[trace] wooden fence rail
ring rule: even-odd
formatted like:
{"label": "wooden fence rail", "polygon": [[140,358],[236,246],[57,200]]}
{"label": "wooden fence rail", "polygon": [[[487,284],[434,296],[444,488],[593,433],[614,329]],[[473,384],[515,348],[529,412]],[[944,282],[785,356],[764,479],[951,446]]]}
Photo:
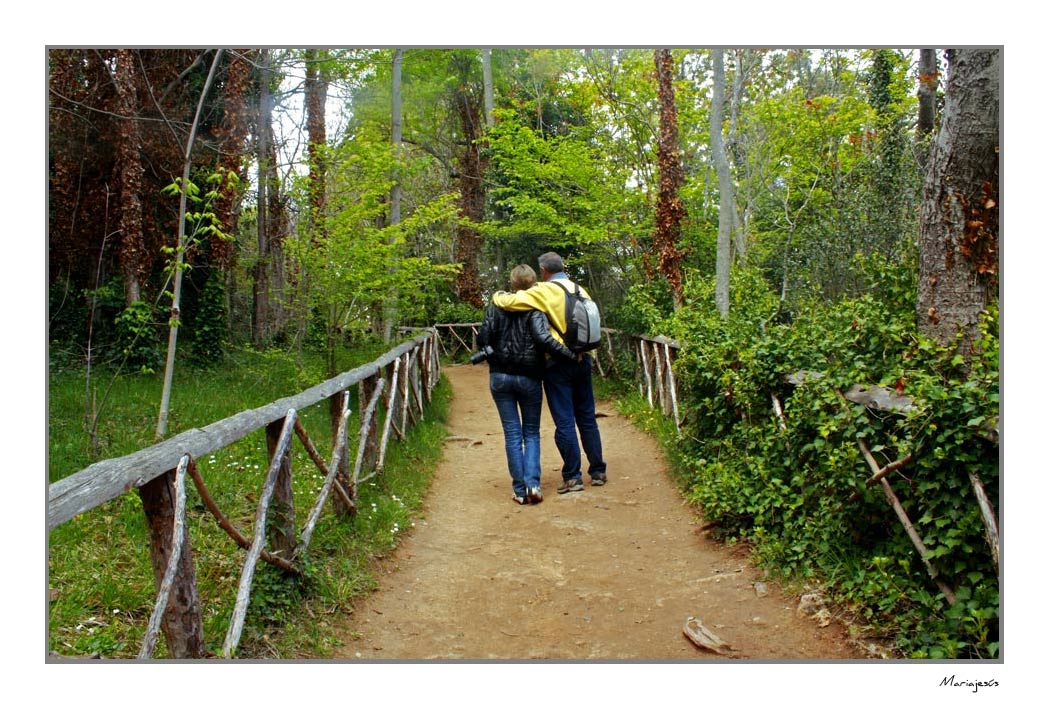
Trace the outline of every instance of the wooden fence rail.
{"label": "wooden fence rail", "polygon": [[[301,573],[300,565],[330,492],[334,489],[345,513],[355,512],[358,484],[382,472],[391,426],[403,441],[410,422],[421,421],[441,373],[437,329],[416,329],[415,336],[371,362],[297,394],[181,434],[125,457],[101,461],[48,486],[47,530],[131,490],[138,489],[149,528],[157,598],[138,657],[145,660],[153,655],[159,631],[163,630],[170,657],[177,659],[204,657],[201,610],[190,541],[186,526],[185,481],[188,473],[220,527],[247,553],[241,574],[236,603],[221,652],[228,658],[236,652],[248,607],[255,569],[260,559],[292,573]],[[196,464],[201,457],[221,449],[261,429],[266,429],[270,463],[257,506],[250,542],[222,513],[204,483]],[[326,479],[301,534],[296,535],[291,490],[291,444],[296,434]],[[326,466],[298,418],[298,410],[325,400],[336,401],[338,421],[331,462]],[[359,385],[360,431],[353,474],[346,469],[351,447],[347,436],[349,387]],[[378,434],[381,403],[385,409],[385,427],[381,443]],[[387,388],[387,376],[394,382]]]}

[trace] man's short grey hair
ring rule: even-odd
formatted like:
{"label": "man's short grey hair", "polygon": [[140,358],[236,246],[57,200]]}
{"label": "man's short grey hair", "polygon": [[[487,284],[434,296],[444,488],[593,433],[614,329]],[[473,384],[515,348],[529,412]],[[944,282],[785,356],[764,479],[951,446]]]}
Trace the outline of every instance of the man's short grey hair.
{"label": "man's short grey hair", "polygon": [[559,273],[564,271],[564,266],[563,261],[560,255],[554,252],[547,252],[538,257],[538,263],[540,268],[552,274]]}

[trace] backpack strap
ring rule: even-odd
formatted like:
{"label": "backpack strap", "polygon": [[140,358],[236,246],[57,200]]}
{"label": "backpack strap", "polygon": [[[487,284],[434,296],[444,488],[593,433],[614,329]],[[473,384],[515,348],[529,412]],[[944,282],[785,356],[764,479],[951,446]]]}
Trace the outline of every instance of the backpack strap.
{"label": "backpack strap", "polygon": [[[567,297],[569,293],[568,289],[558,280],[552,280],[550,282],[560,287],[565,292],[566,296],[565,312],[566,318],[566,326],[568,325],[569,319],[567,311]],[[561,335],[563,341],[566,337],[566,333],[556,326],[556,324],[551,319],[549,323],[552,328]]]}
{"label": "backpack strap", "polygon": [[551,326],[561,335],[567,346],[570,332],[573,342],[577,337],[574,325],[572,314],[569,309],[569,300],[572,295],[578,300],[581,296],[579,285],[573,282],[575,289],[574,295],[564,284],[559,281],[563,279],[557,279],[549,282],[554,283],[564,291],[566,296],[565,301],[565,309],[566,331],[562,331],[551,322]]}

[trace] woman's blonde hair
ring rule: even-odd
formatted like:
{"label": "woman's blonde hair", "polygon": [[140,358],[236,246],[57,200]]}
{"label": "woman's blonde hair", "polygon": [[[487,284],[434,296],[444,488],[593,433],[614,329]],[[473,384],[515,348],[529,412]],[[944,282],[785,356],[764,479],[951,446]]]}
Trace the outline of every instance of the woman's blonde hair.
{"label": "woman's blonde hair", "polygon": [[510,284],[512,291],[516,291],[529,288],[535,284],[536,280],[536,273],[531,267],[525,264],[517,265],[511,272],[510,277]]}

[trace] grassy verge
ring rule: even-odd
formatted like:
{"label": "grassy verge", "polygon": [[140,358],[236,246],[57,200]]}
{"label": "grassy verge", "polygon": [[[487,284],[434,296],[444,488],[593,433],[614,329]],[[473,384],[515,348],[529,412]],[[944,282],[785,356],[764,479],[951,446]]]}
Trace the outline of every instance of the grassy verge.
{"label": "grassy verge", "polygon": [[[364,484],[358,494],[359,514],[338,518],[327,509],[314,533],[304,578],[288,577],[263,563],[257,568],[250,607],[238,654],[242,657],[275,658],[322,658],[331,656],[339,641],[335,631],[340,615],[351,610],[353,601],[376,586],[372,573],[375,559],[396,546],[399,535],[410,529],[441,453],[451,389],[441,380],[424,420],[401,443],[391,443],[384,474]],[[144,517],[137,493],[129,493],[53,529],[48,540],[49,650],[60,655],[129,658],[136,656],[155,598]],[[82,372],[53,372],[49,389],[49,475],[53,481],[80,469],[94,460],[121,455],[151,443],[160,383],[156,377],[135,376],[118,379],[108,396],[94,450],[84,425],[84,382]],[[173,396],[171,433],[197,426],[296,392],[323,379],[317,366],[274,353],[242,353],[226,366],[211,371],[184,371]],[[190,484],[187,525],[195,559],[207,648],[218,654],[231,617],[244,554],[217,526]],[[268,464],[264,434],[260,431],[197,462],[214,499],[242,533],[250,536],[256,502]],[[291,454],[297,528],[303,527],[323,478],[297,441]],[[299,412],[304,425],[326,458],[330,440],[327,406],[323,403]],[[349,357],[345,369],[371,360],[380,352],[367,350]],[[162,637],[154,656],[167,656]]]}

